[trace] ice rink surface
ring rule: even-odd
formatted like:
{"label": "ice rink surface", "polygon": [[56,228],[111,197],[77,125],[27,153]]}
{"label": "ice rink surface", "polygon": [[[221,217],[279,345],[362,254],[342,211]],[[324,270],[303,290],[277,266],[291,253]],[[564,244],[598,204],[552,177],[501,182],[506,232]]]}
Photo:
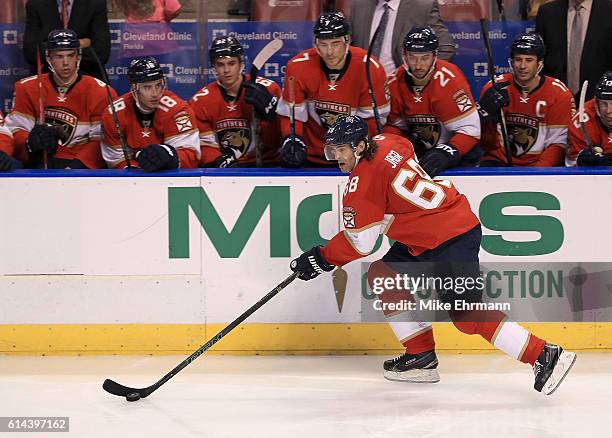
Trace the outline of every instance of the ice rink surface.
{"label": "ice rink surface", "polygon": [[554,395],[546,396],[534,391],[531,367],[515,362],[500,354],[467,355],[439,354],[441,382],[437,384],[416,384],[389,382],[382,377],[383,356],[333,356],[299,357],[273,356],[202,356],[147,399],[131,403],[107,393],[100,387],[107,376],[127,386],[142,387],[152,384],[186,356],[56,357],[0,356],[0,416],[70,416],[70,433],[21,433],[12,436],[132,437],[144,438],[165,437],[241,437],[291,438],[432,437],[609,437],[612,406],[612,353],[579,353],[576,365]]}

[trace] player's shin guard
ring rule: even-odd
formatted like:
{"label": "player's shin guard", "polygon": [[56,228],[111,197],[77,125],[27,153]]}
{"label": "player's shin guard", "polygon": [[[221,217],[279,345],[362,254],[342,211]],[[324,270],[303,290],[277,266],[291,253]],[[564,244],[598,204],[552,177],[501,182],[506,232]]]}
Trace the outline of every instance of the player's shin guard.
{"label": "player's shin guard", "polygon": [[576,353],[564,351],[560,346],[552,344],[546,344],[534,364],[533,367],[535,378],[534,389],[539,392],[543,392],[547,395],[551,394],[556,390],[572,367],[576,359]]}

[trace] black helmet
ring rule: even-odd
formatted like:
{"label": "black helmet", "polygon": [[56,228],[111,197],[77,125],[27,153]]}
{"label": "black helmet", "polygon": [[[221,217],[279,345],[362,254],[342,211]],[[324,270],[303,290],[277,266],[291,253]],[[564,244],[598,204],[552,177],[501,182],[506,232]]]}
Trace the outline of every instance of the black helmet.
{"label": "black helmet", "polygon": [[545,45],[540,35],[536,33],[522,33],[516,37],[512,43],[510,55],[512,59],[517,54],[532,55],[536,55],[539,59],[543,59],[545,55]]}
{"label": "black helmet", "polygon": [[355,150],[360,141],[368,138],[368,127],[366,123],[361,117],[354,115],[340,115],[334,124],[330,127],[325,136],[325,155],[328,160],[334,160],[335,158],[331,152],[331,146],[339,145],[350,144],[353,150]]}
{"label": "black helmet", "polygon": [[325,13],[319,16],[313,28],[314,38],[319,39],[329,39],[348,36],[350,33],[350,24],[344,15],[339,12],[333,12],[329,13]]}
{"label": "black helmet", "polygon": [[211,64],[218,58],[223,57],[237,57],[242,58],[244,52],[243,47],[236,37],[230,35],[215,38],[212,42],[209,52],[209,57]]}
{"label": "black helmet", "polygon": [[428,26],[413,26],[403,39],[403,50],[411,52],[433,52],[437,50],[439,46],[438,38],[432,28]]}
{"label": "black helmet", "polygon": [[80,43],[76,32],[70,29],[57,29],[59,30],[54,30],[49,33],[46,44],[46,51],[67,50],[76,50],[80,52]]}
{"label": "black helmet", "polygon": [[612,100],[612,71],[606,71],[602,76],[596,87],[595,92],[595,97],[600,100]]}
{"label": "black helmet", "polygon": [[128,80],[130,84],[134,84],[153,81],[161,79],[165,79],[164,74],[160,65],[156,59],[152,57],[143,57],[143,58],[132,59],[128,68]]}

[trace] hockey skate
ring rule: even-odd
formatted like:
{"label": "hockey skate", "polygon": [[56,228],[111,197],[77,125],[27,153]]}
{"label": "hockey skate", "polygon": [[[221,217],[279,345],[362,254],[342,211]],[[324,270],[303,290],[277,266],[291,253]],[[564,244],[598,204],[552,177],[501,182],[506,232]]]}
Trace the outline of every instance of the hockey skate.
{"label": "hockey skate", "polygon": [[560,346],[552,344],[546,344],[542,352],[537,359],[533,366],[535,377],[534,389],[539,392],[543,392],[547,395],[551,394],[556,390],[572,367],[576,359],[576,353],[564,351]]}
{"label": "hockey skate", "polygon": [[437,370],[438,362],[434,349],[429,351],[415,354],[404,353],[396,358],[385,361],[383,366],[384,370],[384,377],[388,380],[395,381],[419,383],[434,383],[439,382],[440,378]]}

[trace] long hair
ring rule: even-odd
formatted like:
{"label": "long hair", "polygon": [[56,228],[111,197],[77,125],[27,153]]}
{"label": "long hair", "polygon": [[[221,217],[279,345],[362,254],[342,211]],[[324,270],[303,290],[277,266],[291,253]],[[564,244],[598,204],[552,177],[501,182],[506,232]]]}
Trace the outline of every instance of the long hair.
{"label": "long hair", "polygon": [[363,139],[366,143],[366,147],[363,152],[361,156],[361,158],[366,160],[367,161],[371,161],[374,157],[378,149],[378,144],[369,136]]}

